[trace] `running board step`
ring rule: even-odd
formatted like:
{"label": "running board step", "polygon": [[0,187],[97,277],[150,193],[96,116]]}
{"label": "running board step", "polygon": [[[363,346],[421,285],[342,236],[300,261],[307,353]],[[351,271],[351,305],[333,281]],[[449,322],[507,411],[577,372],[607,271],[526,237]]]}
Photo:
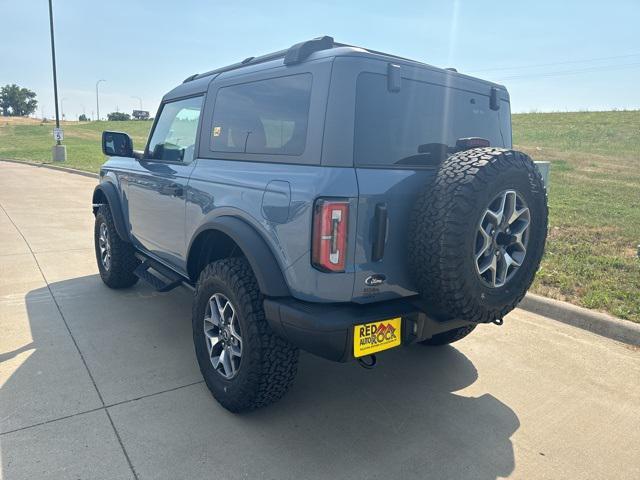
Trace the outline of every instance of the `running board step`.
{"label": "running board step", "polygon": [[[176,274],[165,269],[161,272],[147,261],[144,261],[132,272],[140,279],[151,285],[157,292],[167,292],[183,284],[183,279]],[[151,269],[157,273],[152,273]]]}

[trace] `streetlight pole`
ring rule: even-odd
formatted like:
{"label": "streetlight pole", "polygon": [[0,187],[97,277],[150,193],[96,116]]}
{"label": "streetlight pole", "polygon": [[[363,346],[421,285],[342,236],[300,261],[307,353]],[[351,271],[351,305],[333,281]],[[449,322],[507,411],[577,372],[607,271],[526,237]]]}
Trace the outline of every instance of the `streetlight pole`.
{"label": "streetlight pole", "polygon": [[101,82],[105,82],[107,80],[101,79],[96,82],[96,106],[97,116],[97,120],[100,120],[99,101],[99,88],[98,90],[99,85]]}
{"label": "streetlight pole", "polygon": [[[55,46],[54,35],[54,28],[53,13],[52,0],[48,0],[48,5],[49,9],[50,31],[52,62],[54,93],[55,110],[56,120],[56,132],[60,132],[60,127],[58,107],[57,73],[56,72]],[[56,144],[52,148],[52,156],[54,161],[65,161],[66,157],[66,147],[61,144],[60,137],[56,136]]]}

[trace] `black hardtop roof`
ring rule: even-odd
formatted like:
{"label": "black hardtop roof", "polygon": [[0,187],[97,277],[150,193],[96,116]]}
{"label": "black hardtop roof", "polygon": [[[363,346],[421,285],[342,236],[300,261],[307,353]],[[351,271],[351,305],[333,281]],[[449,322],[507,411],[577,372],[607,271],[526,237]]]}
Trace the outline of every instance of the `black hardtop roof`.
{"label": "black hardtop roof", "polygon": [[[449,68],[443,69],[428,64],[403,57],[357,46],[335,42],[332,36],[324,36],[298,43],[287,49],[254,57],[249,57],[237,63],[215,69],[204,73],[191,75],[184,80],[182,84],[175,88],[165,96],[165,100],[204,92],[212,77],[223,73],[250,67],[253,67],[270,62],[281,60],[283,65],[292,65],[300,63],[316,52],[320,55],[329,57],[339,55],[361,55],[381,59],[428,68],[450,73],[457,74],[457,70]],[[473,77],[467,77],[476,80],[480,80]],[[263,68],[270,68],[266,64]],[[489,84],[493,83],[481,80]]]}
{"label": "black hardtop roof", "polygon": [[298,43],[286,49],[256,57],[250,57],[246,58],[240,62],[222,67],[203,73],[197,73],[185,79],[184,83],[200,78],[249,66],[267,62],[274,60],[283,59],[285,65],[292,65],[302,62],[313,53],[341,47],[351,47],[355,48],[387,57],[416,63],[420,63],[412,60],[387,53],[380,52],[366,48],[335,42],[332,37],[325,35],[324,37],[320,37]]}
{"label": "black hardtop roof", "polygon": [[298,43],[286,49],[256,57],[249,57],[237,63],[222,67],[200,74],[195,74],[185,79],[183,83],[189,82],[193,80],[229,71],[278,59],[283,59],[284,65],[290,65],[302,62],[313,53],[320,51],[330,50],[342,47],[352,47],[372,54],[381,55],[393,59],[420,64],[419,62],[398,56],[356,46],[335,42],[332,36],[324,36]]}

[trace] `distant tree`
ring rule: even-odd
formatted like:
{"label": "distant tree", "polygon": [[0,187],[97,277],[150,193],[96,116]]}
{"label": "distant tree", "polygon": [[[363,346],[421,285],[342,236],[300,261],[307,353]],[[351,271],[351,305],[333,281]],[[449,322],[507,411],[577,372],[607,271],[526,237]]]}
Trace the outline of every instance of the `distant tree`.
{"label": "distant tree", "polygon": [[78,120],[82,122],[84,122],[88,121],[88,118],[84,113],[80,115],[79,116]]}
{"label": "distant tree", "polygon": [[3,116],[26,116],[34,112],[37,107],[36,93],[26,88],[22,88],[15,84],[10,85],[8,84],[5,86],[0,88],[0,110]]}
{"label": "distant tree", "polygon": [[111,121],[126,121],[131,119],[130,115],[126,113],[120,112],[112,112],[107,115],[108,120]]}

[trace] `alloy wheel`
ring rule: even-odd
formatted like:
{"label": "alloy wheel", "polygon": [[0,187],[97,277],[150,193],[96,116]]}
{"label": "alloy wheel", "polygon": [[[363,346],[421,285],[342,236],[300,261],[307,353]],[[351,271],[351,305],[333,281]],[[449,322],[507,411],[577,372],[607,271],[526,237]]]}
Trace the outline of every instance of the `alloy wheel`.
{"label": "alloy wheel", "polygon": [[204,320],[204,335],[211,363],[216,372],[228,380],[236,376],[240,367],[243,343],[240,331],[236,309],[227,297],[220,293],[215,293],[209,300],[206,308]]}
{"label": "alloy wheel", "polygon": [[110,270],[111,264],[111,247],[107,225],[103,222],[100,226],[99,237],[98,241],[100,252],[100,256],[101,262],[106,271]]}
{"label": "alloy wheel", "polygon": [[476,270],[484,284],[492,288],[504,287],[513,277],[523,263],[526,255],[531,219],[530,210],[521,195],[516,190],[505,190],[496,196],[482,214],[477,230],[475,245],[475,262]]}

